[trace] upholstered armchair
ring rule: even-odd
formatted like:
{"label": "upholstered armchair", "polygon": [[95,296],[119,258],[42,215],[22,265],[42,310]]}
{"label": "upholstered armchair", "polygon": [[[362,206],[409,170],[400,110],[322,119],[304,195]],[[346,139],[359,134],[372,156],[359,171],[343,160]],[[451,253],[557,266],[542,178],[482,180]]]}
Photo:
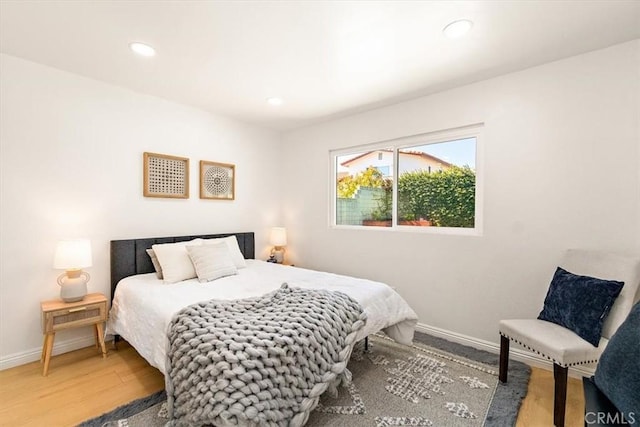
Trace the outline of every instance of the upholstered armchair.
{"label": "upholstered armchair", "polygon": [[[554,395],[554,426],[564,426],[568,367],[597,362],[609,340],[626,318],[633,305],[640,297],[638,290],[640,283],[640,258],[601,252],[580,250],[568,250],[565,255],[556,274],[554,280],[562,269],[575,275],[586,276],[603,280],[594,282],[608,285],[614,281],[624,284],[610,306],[600,315],[601,335],[593,344],[573,331],[550,321],[537,319],[520,319],[502,320],[499,324],[499,332],[501,337],[499,378],[502,383],[507,381],[509,350],[510,340],[548,359],[553,362],[555,386]],[[584,298],[580,303],[590,306],[596,292],[589,291],[577,296],[577,299]],[[571,311],[571,301],[563,301],[567,312]],[[551,297],[548,292],[543,313],[547,308],[547,300]],[[562,317],[564,309],[557,310]]]}

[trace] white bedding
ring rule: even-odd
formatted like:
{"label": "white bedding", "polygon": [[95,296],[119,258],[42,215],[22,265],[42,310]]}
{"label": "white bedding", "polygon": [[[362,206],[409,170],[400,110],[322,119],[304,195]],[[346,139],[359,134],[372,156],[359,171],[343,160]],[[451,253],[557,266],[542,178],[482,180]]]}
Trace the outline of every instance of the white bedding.
{"label": "white bedding", "polygon": [[340,291],[352,297],[362,306],[368,317],[365,326],[360,332],[358,339],[363,339],[368,335],[382,330],[398,343],[411,344],[417,316],[402,297],[386,284],[368,280],[280,265],[254,260],[247,260],[247,268],[239,269],[238,274],[203,284],[194,279],[172,284],[165,284],[152,273],[127,277],[118,284],[107,324],[107,333],[122,335],[149,363],[165,373],[166,345],[166,331],[174,314],[190,304],[212,299],[230,300],[258,296],[276,290],[285,282],[292,286],[303,288],[316,288]]}

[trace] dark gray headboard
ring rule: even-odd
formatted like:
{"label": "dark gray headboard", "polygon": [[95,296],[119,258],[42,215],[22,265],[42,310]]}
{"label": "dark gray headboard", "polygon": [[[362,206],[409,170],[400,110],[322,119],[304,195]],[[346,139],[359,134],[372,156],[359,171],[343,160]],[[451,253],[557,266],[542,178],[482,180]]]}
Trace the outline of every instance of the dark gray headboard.
{"label": "dark gray headboard", "polygon": [[191,240],[197,238],[203,238],[205,239],[226,237],[235,235],[238,241],[239,247],[245,259],[255,259],[255,244],[253,232],[242,232],[240,233],[233,233],[168,237],[145,238],[122,240],[114,240],[110,242],[111,274],[111,299],[113,299],[116,287],[119,281],[126,277],[138,274],[150,273],[155,271],[150,258],[146,251],[155,244],[172,243]]}

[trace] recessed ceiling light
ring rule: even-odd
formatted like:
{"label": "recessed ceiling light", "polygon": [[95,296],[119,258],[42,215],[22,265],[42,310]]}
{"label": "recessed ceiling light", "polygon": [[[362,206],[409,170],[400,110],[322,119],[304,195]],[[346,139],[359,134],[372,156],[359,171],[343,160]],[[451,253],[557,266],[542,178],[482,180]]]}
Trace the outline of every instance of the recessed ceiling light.
{"label": "recessed ceiling light", "polygon": [[443,30],[444,34],[449,38],[454,39],[460,38],[467,34],[472,27],[473,26],[473,22],[469,20],[463,19],[461,20],[453,21],[446,26]]}
{"label": "recessed ceiling light", "polygon": [[150,57],[154,56],[156,52],[154,48],[144,43],[136,42],[132,42],[129,46],[132,51],[138,54],[143,56]]}
{"label": "recessed ceiling light", "polygon": [[283,104],[283,100],[281,98],[275,97],[271,97],[267,99],[267,103],[272,106],[279,106]]}

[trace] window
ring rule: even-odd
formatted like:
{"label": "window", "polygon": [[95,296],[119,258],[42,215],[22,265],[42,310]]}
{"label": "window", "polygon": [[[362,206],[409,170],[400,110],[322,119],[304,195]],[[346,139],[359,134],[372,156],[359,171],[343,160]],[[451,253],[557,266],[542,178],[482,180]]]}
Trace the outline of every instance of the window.
{"label": "window", "polygon": [[431,134],[424,134],[373,145],[331,152],[333,189],[332,226],[370,227],[385,227],[402,230],[448,231],[457,233],[478,234],[481,228],[480,207],[478,155],[482,126],[478,125],[457,130]]}

